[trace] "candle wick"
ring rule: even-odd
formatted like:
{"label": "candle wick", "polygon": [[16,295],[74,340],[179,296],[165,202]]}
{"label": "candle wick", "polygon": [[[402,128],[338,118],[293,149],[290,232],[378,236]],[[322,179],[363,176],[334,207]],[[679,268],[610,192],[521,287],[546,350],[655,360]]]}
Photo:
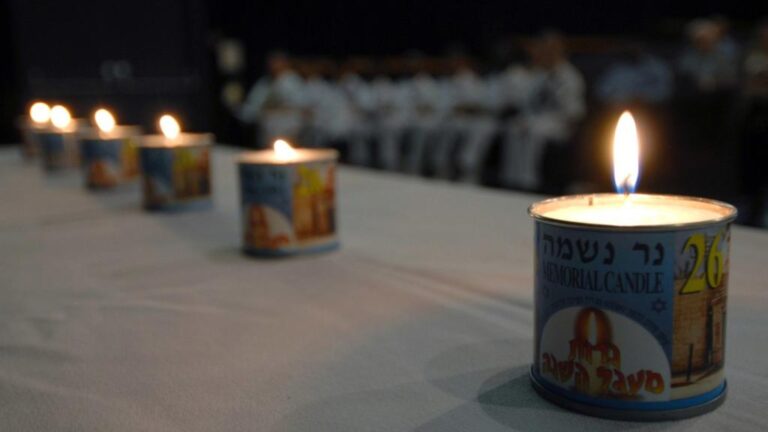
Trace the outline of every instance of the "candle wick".
{"label": "candle wick", "polygon": [[624,179],[622,183],[622,187],[625,198],[625,199],[629,196],[630,192],[630,175],[627,175]]}

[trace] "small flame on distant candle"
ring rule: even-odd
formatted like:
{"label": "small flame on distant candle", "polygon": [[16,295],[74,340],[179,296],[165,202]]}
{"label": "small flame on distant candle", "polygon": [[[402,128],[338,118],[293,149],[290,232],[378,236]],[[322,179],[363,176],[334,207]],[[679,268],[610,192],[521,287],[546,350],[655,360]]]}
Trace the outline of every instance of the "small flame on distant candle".
{"label": "small flame on distant candle", "polygon": [[107,109],[102,108],[97,110],[94,114],[94,121],[101,132],[108,133],[115,129],[116,122],[114,117]]}
{"label": "small flame on distant candle", "polygon": [[63,129],[67,128],[71,121],[71,116],[69,111],[64,107],[60,105],[56,105],[51,108],[50,115],[50,121],[56,128]]}
{"label": "small flame on distant candle", "polygon": [[167,139],[172,140],[178,137],[180,133],[180,126],[177,120],[173,116],[166,114],[161,116],[159,120],[159,125],[160,129],[163,134]]}
{"label": "small flame on distant candle", "polygon": [[275,156],[278,160],[285,161],[293,159],[296,155],[296,150],[286,141],[281,139],[277,139],[273,145]]}
{"label": "small flame on distant candle", "polygon": [[49,105],[43,102],[36,102],[31,105],[29,113],[31,120],[35,123],[40,124],[44,124],[49,122],[51,114],[51,109]]}
{"label": "small flame on distant candle", "polygon": [[624,111],[621,116],[616,127],[614,138],[613,148],[614,181],[617,192],[627,195],[635,191],[639,174],[639,144],[636,125],[634,119],[629,111]]}

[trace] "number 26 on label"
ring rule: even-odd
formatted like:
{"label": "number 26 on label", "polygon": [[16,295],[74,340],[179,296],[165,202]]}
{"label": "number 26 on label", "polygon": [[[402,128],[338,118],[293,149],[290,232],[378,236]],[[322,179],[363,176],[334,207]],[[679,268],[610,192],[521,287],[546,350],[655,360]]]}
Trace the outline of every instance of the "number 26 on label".
{"label": "number 26 on label", "polygon": [[[688,238],[683,248],[683,254],[691,249],[694,251],[695,257],[694,265],[686,279],[686,280],[679,294],[690,294],[702,291],[707,287],[712,288],[717,288],[721,284],[724,274],[724,268],[723,255],[720,250],[720,245],[724,232],[720,231],[714,238],[708,252],[706,246],[706,237],[704,233],[697,233]],[[700,271],[703,264],[705,267],[705,272]]]}

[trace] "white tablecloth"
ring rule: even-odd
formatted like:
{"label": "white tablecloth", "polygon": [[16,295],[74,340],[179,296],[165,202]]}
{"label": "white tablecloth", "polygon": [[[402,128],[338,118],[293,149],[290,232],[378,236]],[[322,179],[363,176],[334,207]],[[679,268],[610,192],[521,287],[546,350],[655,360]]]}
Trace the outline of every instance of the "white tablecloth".
{"label": "white tablecloth", "polygon": [[0,153],[0,431],[455,431],[559,430],[612,431],[617,429],[714,431],[768,429],[768,233],[742,228],[734,228],[728,323],[727,375],[731,391],[724,406],[709,415],[681,422],[646,424],[605,421],[565,411],[537,397],[525,376],[532,356],[532,226],[525,209],[537,197],[490,191],[409,177],[345,168],[339,174],[341,249],[334,253],[281,260],[258,260],[241,255],[237,183],[232,150],[217,149],[214,160],[214,208],[175,214],[151,214],[140,210],[138,188],[112,193],[86,193],[77,173],[47,176],[36,166],[22,163],[14,148]]}

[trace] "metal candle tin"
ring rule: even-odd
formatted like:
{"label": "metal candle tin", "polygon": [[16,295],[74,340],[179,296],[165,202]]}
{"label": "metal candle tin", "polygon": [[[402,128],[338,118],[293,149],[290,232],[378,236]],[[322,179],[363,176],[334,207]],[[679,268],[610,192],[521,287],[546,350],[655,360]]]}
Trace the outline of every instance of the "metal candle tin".
{"label": "metal candle tin", "polygon": [[210,148],[214,141],[213,134],[198,134],[184,133],[175,139],[170,141],[159,135],[144,136],[139,148],[139,158],[142,175],[143,193],[143,207],[152,210],[165,210],[181,209],[210,203],[211,186],[210,165]]}
{"label": "metal candle tin", "polygon": [[31,160],[37,158],[40,152],[38,133],[47,129],[47,124],[38,124],[32,121],[26,116],[22,116],[17,118],[16,124],[20,132],[22,140],[21,147],[21,152],[24,159]]}
{"label": "metal candle tin", "polygon": [[727,289],[729,268],[730,226],[737,212],[728,204],[695,198],[649,195],[639,195],[640,199],[670,200],[695,209],[711,208],[716,215],[702,222],[651,226],[614,226],[570,222],[546,217],[547,211],[579,200],[610,199],[608,194],[556,198],[536,203],[528,210],[535,221],[535,315],[534,359],[530,374],[533,386],[543,397],[564,407],[594,416],[625,420],[666,420],[690,417],[712,410],[723,402],[726,394],[724,367]]}
{"label": "metal candle tin", "polygon": [[335,150],[319,149],[297,149],[297,158],[282,163],[275,161],[270,150],[251,152],[240,157],[238,161],[242,210],[243,238],[243,249],[245,253],[260,256],[282,256],[330,250],[338,247],[336,210],[335,175],[338,154]]}
{"label": "metal candle tin", "polygon": [[68,128],[61,130],[51,127],[36,133],[42,159],[43,166],[47,171],[52,171],[70,168],[74,168],[80,166],[80,159],[78,143],[78,129],[76,120],[72,120],[72,124]]}
{"label": "metal candle tin", "polygon": [[92,189],[100,189],[111,188],[135,179],[138,175],[138,140],[142,129],[134,126],[118,126],[108,133],[93,131],[83,136],[81,140],[81,157],[84,176],[86,186]]}

